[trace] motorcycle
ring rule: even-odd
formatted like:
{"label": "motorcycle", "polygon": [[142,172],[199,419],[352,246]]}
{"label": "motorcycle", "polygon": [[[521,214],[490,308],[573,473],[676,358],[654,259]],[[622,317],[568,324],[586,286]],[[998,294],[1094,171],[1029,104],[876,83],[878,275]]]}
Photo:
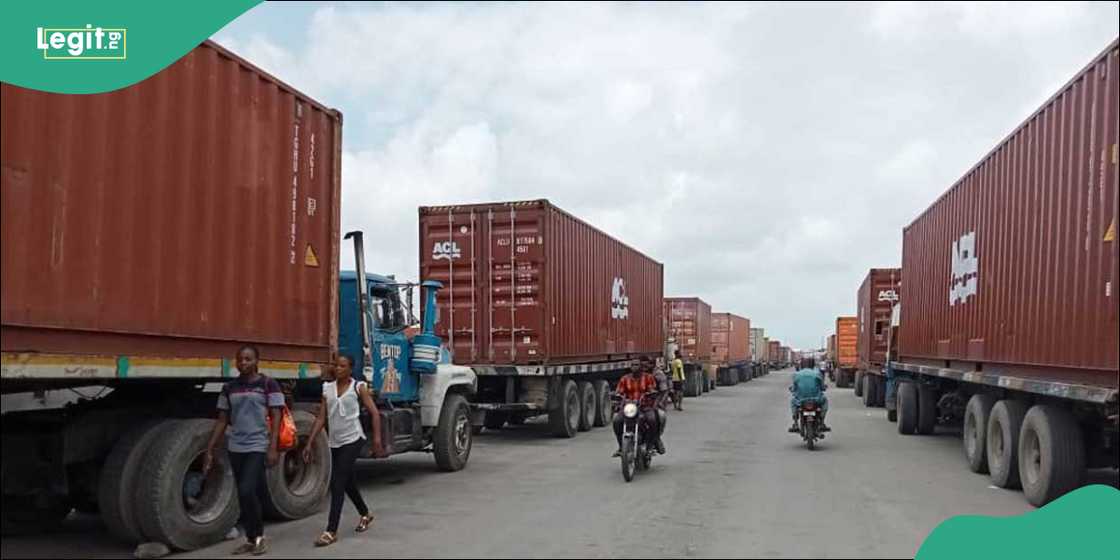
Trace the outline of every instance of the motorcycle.
{"label": "motorcycle", "polygon": [[615,398],[619,403],[623,421],[622,444],[620,457],[622,473],[625,481],[630,482],[638,470],[644,471],[650,468],[655,452],[655,443],[650,434],[650,430],[641,419],[642,401]]}
{"label": "motorcycle", "polygon": [[814,450],[816,441],[824,438],[823,432],[821,432],[820,427],[819,413],[820,413],[819,405],[813,401],[807,401],[800,404],[799,421],[799,427],[801,436],[810,450]]}

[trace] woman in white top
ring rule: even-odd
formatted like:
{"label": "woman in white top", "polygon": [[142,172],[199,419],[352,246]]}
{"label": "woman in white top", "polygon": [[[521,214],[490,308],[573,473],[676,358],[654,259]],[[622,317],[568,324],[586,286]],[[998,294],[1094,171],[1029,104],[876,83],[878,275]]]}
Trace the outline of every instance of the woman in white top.
{"label": "woman in white top", "polygon": [[355,531],[365,532],[374,519],[358,490],[354,473],[354,467],[365,440],[360,420],[360,406],[364,405],[371,414],[373,437],[372,456],[377,457],[384,456],[381,439],[380,417],[367,384],[352,378],[353,360],[348,356],[343,355],[338,358],[333,381],[324,382],[320,408],[303,453],[304,462],[312,461],[312,445],[319,431],[329,422],[328,439],[332,457],[331,488],[331,503],[327,528],[315,542],[316,546],[327,546],[337,541],[337,531],[344,497],[348,495],[361,517]]}

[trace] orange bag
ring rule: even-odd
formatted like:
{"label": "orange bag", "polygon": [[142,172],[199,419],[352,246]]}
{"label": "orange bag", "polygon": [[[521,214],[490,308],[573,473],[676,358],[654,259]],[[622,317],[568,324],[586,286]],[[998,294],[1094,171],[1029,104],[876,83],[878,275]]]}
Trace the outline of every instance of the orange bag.
{"label": "orange bag", "polygon": [[[278,451],[283,452],[290,450],[296,447],[298,436],[297,428],[292,415],[287,406],[281,407],[280,430],[278,441]],[[268,416],[268,425],[271,431],[272,421],[272,413],[270,408]]]}

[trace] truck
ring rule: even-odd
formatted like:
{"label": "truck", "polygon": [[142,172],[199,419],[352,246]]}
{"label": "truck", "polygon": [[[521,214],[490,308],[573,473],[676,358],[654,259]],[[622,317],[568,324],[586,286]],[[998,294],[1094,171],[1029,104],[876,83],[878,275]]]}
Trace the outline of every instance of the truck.
{"label": "truck", "polygon": [[767,357],[770,367],[781,369],[784,367],[781,361],[782,358],[781,353],[781,342],[778,340],[772,340],[768,339],[767,342],[768,349],[767,353]]}
{"label": "truck", "polygon": [[837,386],[843,388],[852,387],[858,368],[858,363],[859,322],[858,317],[846,316],[836,317],[835,326],[835,332],[830,339],[833,346],[835,374]]}
{"label": "truck", "polygon": [[612,415],[611,389],[638,358],[662,358],[666,343],[662,327],[663,265],[544,199],[458,205],[419,207],[420,278],[444,285],[431,312],[437,315],[434,332],[445,341],[451,363],[471,369],[477,380],[477,390],[471,399],[472,427],[477,432],[519,425],[536,416],[547,416],[550,432],[565,439],[610,423]]}
{"label": "truck", "polygon": [[887,349],[889,344],[891,315],[900,300],[901,268],[874,268],[869,270],[857,292],[857,367],[855,377],[856,393],[866,407],[881,407],[885,406]]}
{"label": "truck", "polygon": [[765,335],[765,329],[753,327],[750,329],[751,335],[751,362],[752,378],[762,377],[768,373],[768,367],[766,355],[768,346]]}
{"label": "truck", "polygon": [[686,376],[684,394],[689,397],[696,397],[715,388],[716,369],[712,362],[712,315],[710,305],[699,297],[672,297],[664,299],[663,311],[669,330],[668,335],[676,344],[682,355]]}
{"label": "truck", "polygon": [[[75,509],[99,513],[110,533],[125,542],[161,542],[182,551],[219,542],[236,523],[238,508],[232,471],[222,451],[215,458],[220,467],[203,474],[201,465],[222,384],[237,375],[233,357],[244,343],[259,349],[260,371],[281,383],[301,439],[266,475],[262,499],[266,516],[294,520],[319,511],[329,490],[330,456],[324,435],[306,439],[321,395],[321,380],[340,351],[338,338],[364,342],[367,379],[382,380],[393,367],[400,386],[377,386],[390,451],[432,451],[440,468],[453,471],[466,465],[471,441],[457,430],[465,415],[463,402],[475,389],[472,373],[441,362],[428,324],[408,342],[397,324],[363,325],[357,296],[340,296],[349,282],[340,272],[341,115],[208,40],[154,76],[112,93],[64,96],[0,84],[1,243],[0,388],[2,395],[2,527],[5,535],[52,528]],[[402,317],[390,283],[376,281],[368,288],[393,318]],[[314,462],[303,463],[299,451],[314,444]],[[439,287],[424,285],[431,299]]]}
{"label": "truck", "polygon": [[712,313],[712,356],[713,362],[717,369],[717,384],[729,386],[748,381],[751,375],[750,360],[750,319],[730,313]]}
{"label": "truck", "polygon": [[1118,248],[1116,240],[1120,87],[1120,50],[1116,39],[903,230],[902,269],[903,301],[892,317],[888,404],[901,435],[932,434],[939,424],[961,425],[963,454],[969,470],[988,474],[993,486],[1022,489],[1027,502],[1040,507],[1085,484],[1087,469],[1120,468],[1118,385]]}

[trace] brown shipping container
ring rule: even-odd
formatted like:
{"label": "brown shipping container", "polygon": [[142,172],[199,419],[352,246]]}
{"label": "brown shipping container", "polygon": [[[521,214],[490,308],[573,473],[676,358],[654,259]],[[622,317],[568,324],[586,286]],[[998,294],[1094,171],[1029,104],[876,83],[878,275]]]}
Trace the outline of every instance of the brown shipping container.
{"label": "brown shipping container", "polygon": [[828,335],[827,344],[827,359],[834,362],[837,360],[836,347],[836,334]]}
{"label": "brown shipping container", "polygon": [[2,189],[2,347],[5,352],[229,358],[243,342],[259,344],[264,360],[326,362],[335,348],[338,280],[341,114],[310,99],[209,40],[167,68],[138,84],[108,93],[89,95],[50,94],[2,84],[2,97]]}
{"label": "brown shipping container", "polygon": [[668,334],[676,340],[684,360],[707,362],[712,359],[712,315],[710,305],[697,297],[676,297],[664,299],[663,313],[667,317],[670,330]]}
{"label": "brown shipping container", "polygon": [[900,360],[910,362],[972,367],[982,364],[984,372],[1113,387],[1118,386],[1118,244],[1116,239],[1118,186],[1118,108],[1120,104],[1120,52],[1115,41],[966,174],[903,231],[903,300],[899,338]]}
{"label": "brown shipping container", "polygon": [[857,305],[858,335],[858,369],[877,372],[885,365],[889,336],[892,307],[899,302],[901,271],[897,267],[884,269],[871,269],[858,290]]}
{"label": "brown shipping container", "polygon": [[750,320],[730,313],[713,313],[711,317],[713,354],[712,361],[718,364],[732,364],[746,361],[750,359]]}
{"label": "brown shipping container", "polygon": [[444,283],[437,300],[440,313],[436,331],[450,345],[455,363],[515,365],[591,363],[625,357],[660,354],[663,345],[661,303],[663,295],[663,265],[543,200],[419,208],[420,277]]}
{"label": "brown shipping container", "polygon": [[768,342],[769,348],[768,356],[770,362],[781,362],[781,345],[780,341],[776,340],[771,340]]}
{"label": "brown shipping container", "polygon": [[858,350],[859,330],[859,317],[838,317],[836,321],[836,331],[835,338],[837,367],[854,369],[858,366],[859,358]]}

